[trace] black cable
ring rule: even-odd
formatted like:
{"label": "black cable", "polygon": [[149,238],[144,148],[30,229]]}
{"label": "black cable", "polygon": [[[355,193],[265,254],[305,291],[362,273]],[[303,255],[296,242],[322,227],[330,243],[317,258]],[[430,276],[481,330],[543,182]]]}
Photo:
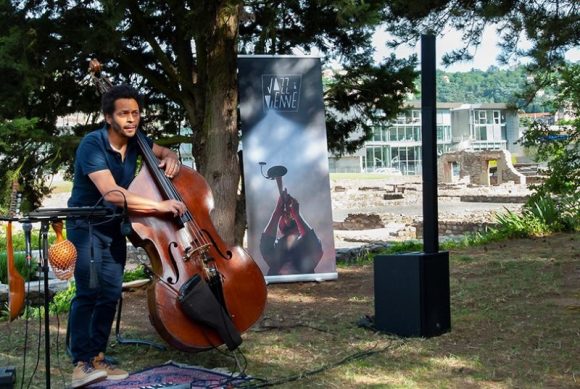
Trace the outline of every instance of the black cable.
{"label": "black cable", "polygon": [[[39,319],[38,328],[38,333],[37,354],[36,363],[32,373],[29,380],[27,388],[31,388],[30,387],[32,383],[32,380],[36,373],[38,369],[40,358],[40,353],[42,337],[42,317],[39,312],[38,319]],[[39,278],[38,286],[38,290],[39,296],[41,293],[41,281]]]}
{"label": "black cable", "polygon": [[[27,303],[28,308],[25,312],[25,329],[24,340],[23,363],[21,381],[21,389],[23,388],[25,380],[26,362],[28,346],[28,342],[29,332],[28,333],[30,316],[32,312],[30,301]],[[37,361],[36,366],[30,379],[35,375],[38,365],[40,356],[37,353]],[[41,238],[39,233],[38,239],[39,257],[41,257],[41,253],[40,246]],[[31,283],[29,280],[27,287],[27,300],[30,295],[30,287]],[[29,274],[31,274],[31,262],[28,263],[29,269]],[[38,284],[39,294],[41,286],[39,277]],[[38,264],[37,271],[40,271],[40,261]],[[40,336],[38,341],[40,344]],[[39,316],[39,322],[41,319]],[[29,382],[28,386],[30,386],[30,382]]]}
{"label": "black cable", "polygon": [[[309,370],[302,373],[278,379],[273,381],[269,381],[259,378],[253,378],[258,381],[263,381],[259,384],[250,383],[249,386],[243,385],[239,388],[259,388],[279,385],[299,380],[325,371],[355,360],[364,358],[387,351],[395,347],[395,344],[391,343],[390,344],[380,349],[376,349],[377,345],[374,346],[367,350],[357,352],[347,356],[338,361],[325,365],[313,370]],[[399,345],[403,345],[407,342],[403,340]]]}
{"label": "black cable", "polygon": [[330,333],[330,331],[306,324],[302,323],[295,323],[297,324],[285,325],[281,326],[275,325],[268,325],[260,324],[260,326],[253,331],[260,332],[262,332],[279,329],[280,330],[284,330],[301,327],[306,328],[308,328],[317,331],[326,333]]}
{"label": "black cable", "polygon": [[130,235],[132,232],[132,227],[128,214],[128,206],[126,198],[124,194],[123,193],[124,203],[121,225],[121,234],[126,237]]}
{"label": "black cable", "polygon": [[[122,213],[123,223],[129,223],[130,227],[130,222],[128,218],[128,206],[126,196],[124,192],[119,189],[113,189],[101,195],[101,196],[97,202],[91,206],[95,212],[99,206],[105,201],[105,198],[108,194],[116,192],[120,193],[122,195],[124,202],[123,212]],[[118,217],[118,214],[114,213],[112,215],[104,217],[103,216],[104,220],[96,223],[92,223],[93,226],[98,226],[109,222],[113,220]],[[90,212],[89,215],[85,216],[85,221],[88,222],[93,215]]]}
{"label": "black cable", "polygon": [[224,352],[216,348],[216,350],[230,358],[235,358],[236,351],[242,356],[244,361],[244,365],[243,369],[240,369],[240,373],[237,373],[236,369],[230,370],[230,374],[223,373],[227,376],[222,379],[216,380],[216,382],[211,384],[207,384],[207,381],[203,379],[195,380],[190,383],[190,387],[202,387],[208,389],[217,389],[226,387],[230,387],[231,384],[236,386],[243,382],[248,382],[254,378],[246,376],[244,372],[247,367],[247,359],[241,350],[238,348],[235,350],[227,352]]}
{"label": "black cable", "polygon": [[[29,317],[31,310],[31,304],[29,299],[30,293],[30,284],[31,286],[30,276],[32,273],[32,248],[27,244],[30,242],[26,242],[26,247],[27,263],[29,279],[27,283],[26,300],[24,315],[25,324],[24,339],[24,346],[22,368],[22,373],[21,377],[20,388],[22,389],[24,384],[25,379],[26,361],[27,352],[28,334]],[[32,226],[29,222],[24,224],[30,224],[30,230],[26,231],[28,227],[24,228],[25,232],[25,239],[27,241],[31,240],[31,235],[29,238],[26,234],[30,232]],[[30,253],[30,259],[28,257]],[[39,240],[40,242],[40,235]]]}
{"label": "black cable", "polygon": [[60,363],[60,341],[59,343],[60,335],[60,317],[57,309],[55,312],[57,320],[57,328],[56,345],[56,349],[57,367],[61,377],[62,381],[62,387],[66,387],[66,378],[64,377],[63,370]]}

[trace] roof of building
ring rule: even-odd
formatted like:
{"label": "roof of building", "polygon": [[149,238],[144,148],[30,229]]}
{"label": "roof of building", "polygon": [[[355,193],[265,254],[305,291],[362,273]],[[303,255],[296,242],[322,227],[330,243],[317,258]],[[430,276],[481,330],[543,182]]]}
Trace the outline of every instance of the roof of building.
{"label": "roof of building", "polygon": [[[472,104],[456,102],[437,102],[437,109],[509,109],[508,104],[504,103],[482,103]],[[409,108],[421,108],[421,101],[417,100],[412,100],[406,103]]]}

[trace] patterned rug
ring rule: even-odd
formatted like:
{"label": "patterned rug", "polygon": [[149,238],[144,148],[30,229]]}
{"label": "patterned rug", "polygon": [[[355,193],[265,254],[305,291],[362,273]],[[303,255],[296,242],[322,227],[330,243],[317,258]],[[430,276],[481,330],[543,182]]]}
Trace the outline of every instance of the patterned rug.
{"label": "patterned rug", "polygon": [[249,380],[249,378],[238,377],[231,375],[199,367],[180,364],[171,361],[163,365],[152,367],[130,374],[127,379],[116,381],[106,380],[87,386],[87,388],[96,389],[134,389],[157,388],[188,389],[191,388],[234,388],[238,385]]}

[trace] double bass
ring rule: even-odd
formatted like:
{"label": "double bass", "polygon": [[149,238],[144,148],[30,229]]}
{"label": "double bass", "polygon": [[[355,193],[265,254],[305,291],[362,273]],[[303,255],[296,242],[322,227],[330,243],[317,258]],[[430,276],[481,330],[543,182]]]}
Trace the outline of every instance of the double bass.
{"label": "double bass", "polygon": [[[202,315],[206,311],[209,300],[218,302],[223,321],[233,325],[240,333],[251,327],[261,316],[265,307],[267,295],[265,280],[261,270],[248,253],[240,247],[227,245],[218,234],[210,218],[210,213],[214,206],[211,190],[204,178],[195,170],[182,165],[179,174],[172,179],[165,176],[143,133],[140,129],[136,136],[142,154],[143,166],[127,190],[158,201],[172,199],[182,201],[187,207],[187,211],[181,217],[130,215],[133,233],[128,237],[134,246],[143,248],[149,256],[152,275],[152,281],[147,290],[147,301],[151,323],[163,339],[175,348],[185,351],[201,351],[227,343],[229,349],[234,349],[240,341],[232,345],[220,330],[207,323],[216,317],[194,319],[183,303],[183,291],[193,280],[208,286],[204,289],[212,292],[197,294],[197,299],[189,300],[187,304],[199,304],[199,308],[194,306],[193,310]],[[101,75],[100,64],[92,59],[89,70],[100,91],[104,92],[111,87],[111,83]],[[232,327],[226,326],[226,331],[232,332]]]}

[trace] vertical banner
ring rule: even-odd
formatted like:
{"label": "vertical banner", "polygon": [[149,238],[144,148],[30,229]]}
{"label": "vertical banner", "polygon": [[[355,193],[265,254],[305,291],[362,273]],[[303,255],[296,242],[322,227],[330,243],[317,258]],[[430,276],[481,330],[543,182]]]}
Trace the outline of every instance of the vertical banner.
{"label": "vertical banner", "polygon": [[322,93],[322,76],[320,59],[316,57],[272,56],[240,56],[238,60],[239,78],[239,93],[246,205],[248,220],[247,244],[249,252],[262,270],[268,282],[312,281],[337,279],[328,164],[325,117]]}

